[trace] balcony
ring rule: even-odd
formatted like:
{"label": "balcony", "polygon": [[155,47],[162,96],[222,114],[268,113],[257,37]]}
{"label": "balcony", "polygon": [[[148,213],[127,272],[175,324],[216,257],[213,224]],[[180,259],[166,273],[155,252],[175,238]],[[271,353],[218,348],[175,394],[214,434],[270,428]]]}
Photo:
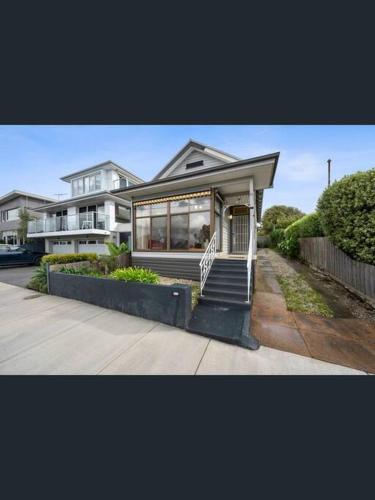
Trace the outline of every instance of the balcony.
{"label": "balcony", "polygon": [[69,232],[73,234],[94,233],[104,233],[109,231],[109,216],[98,212],[87,212],[85,213],[56,217],[51,217],[44,219],[38,219],[28,222],[28,235],[51,233],[63,233],[67,234]]}

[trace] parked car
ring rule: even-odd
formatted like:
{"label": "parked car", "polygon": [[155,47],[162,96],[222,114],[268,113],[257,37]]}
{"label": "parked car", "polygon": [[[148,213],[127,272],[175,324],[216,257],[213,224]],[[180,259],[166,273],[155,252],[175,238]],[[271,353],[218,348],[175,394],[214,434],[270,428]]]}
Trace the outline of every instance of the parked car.
{"label": "parked car", "polygon": [[30,250],[21,246],[1,245],[0,248],[0,267],[5,266],[31,265],[35,265],[39,264],[40,260],[45,253]]}

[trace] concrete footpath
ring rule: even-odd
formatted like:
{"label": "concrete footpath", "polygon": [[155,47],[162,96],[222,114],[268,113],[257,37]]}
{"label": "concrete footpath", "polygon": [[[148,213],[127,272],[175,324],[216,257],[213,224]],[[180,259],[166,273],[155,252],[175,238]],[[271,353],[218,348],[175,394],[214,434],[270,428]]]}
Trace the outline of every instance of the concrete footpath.
{"label": "concrete footpath", "polygon": [[260,375],[275,374],[280,375],[359,374],[363,372],[299,355],[262,346],[258,351],[250,351],[215,341],[169,326],[72,300],[40,294],[27,289],[0,283],[0,374],[169,374],[188,375],[199,374]]}

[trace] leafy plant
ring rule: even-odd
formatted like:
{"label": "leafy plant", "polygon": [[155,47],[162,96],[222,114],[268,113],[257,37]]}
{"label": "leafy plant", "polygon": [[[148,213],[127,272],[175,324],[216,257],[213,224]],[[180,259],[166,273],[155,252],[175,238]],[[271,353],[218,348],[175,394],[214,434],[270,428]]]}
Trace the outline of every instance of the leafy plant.
{"label": "leafy plant", "polygon": [[63,264],[76,262],[87,261],[93,261],[97,260],[97,253],[73,253],[71,254],[53,254],[47,255],[42,257],[42,262],[52,264]]}
{"label": "leafy plant", "polygon": [[100,278],[104,277],[103,273],[101,273],[87,266],[82,266],[78,268],[64,267],[63,267],[58,271],[65,274],[74,275],[81,275],[95,277]]}
{"label": "leafy plant", "polygon": [[294,222],[306,214],[296,208],[283,205],[276,205],[267,209],[264,213],[262,220],[262,232],[265,234],[270,234],[273,230],[278,229],[284,229]]}
{"label": "leafy plant", "polygon": [[283,239],[279,242],[278,247],[283,254],[291,258],[296,258],[299,253],[299,244],[298,239],[301,238],[323,236],[323,230],[321,224],[319,213],[313,213],[307,215],[296,221],[285,229]]}
{"label": "leafy plant", "polygon": [[118,256],[124,254],[130,253],[130,251],[128,245],[124,242],[123,242],[119,245],[114,244],[116,243],[111,242],[107,242],[106,244],[110,253],[111,256]]}
{"label": "leafy plant", "polygon": [[118,260],[116,256],[110,255],[101,255],[98,257],[97,264],[97,268],[102,272],[107,275],[114,271],[118,266]]}
{"label": "leafy plant", "polygon": [[375,264],[375,168],[364,172],[359,172],[344,177],[340,180],[335,182],[323,192],[318,202],[318,209],[321,215],[322,225],[326,234],[334,244],[354,259],[371,264]]}
{"label": "leafy plant", "polygon": [[28,282],[27,288],[29,288],[37,291],[42,293],[46,293],[48,292],[47,285],[47,267],[46,263],[42,262],[41,262],[34,272],[29,283]]}
{"label": "leafy plant", "polygon": [[129,282],[138,282],[151,284],[155,284],[159,283],[159,275],[149,269],[132,267],[126,268],[120,268],[114,271],[109,276],[114,279]]}

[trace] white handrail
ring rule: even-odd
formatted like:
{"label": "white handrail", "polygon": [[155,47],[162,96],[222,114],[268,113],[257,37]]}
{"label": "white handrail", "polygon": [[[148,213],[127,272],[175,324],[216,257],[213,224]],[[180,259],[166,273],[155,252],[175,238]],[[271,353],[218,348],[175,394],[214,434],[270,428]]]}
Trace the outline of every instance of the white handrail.
{"label": "white handrail", "polygon": [[250,302],[250,295],[251,281],[252,267],[253,247],[253,232],[250,227],[250,232],[249,247],[248,251],[247,268],[247,282],[248,280],[247,287],[247,302],[251,303]]}
{"label": "white handrail", "polygon": [[207,248],[200,262],[200,294],[202,297],[202,292],[210,270],[216,255],[216,231],[215,231]]}

